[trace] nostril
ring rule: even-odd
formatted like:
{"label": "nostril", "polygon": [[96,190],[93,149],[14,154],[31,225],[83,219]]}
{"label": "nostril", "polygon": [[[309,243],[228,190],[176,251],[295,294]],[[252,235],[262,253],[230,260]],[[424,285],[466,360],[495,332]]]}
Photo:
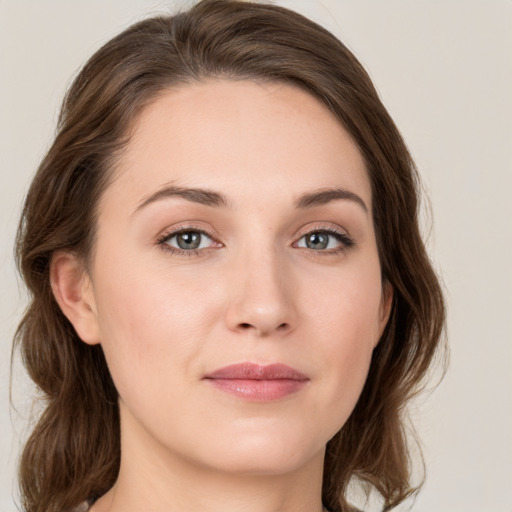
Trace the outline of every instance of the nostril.
{"label": "nostril", "polygon": [[259,335],[265,336],[273,332],[278,332],[282,334],[287,333],[291,328],[291,323],[285,322],[276,325],[276,324],[271,322],[267,323],[263,322],[241,322],[236,324],[236,328],[241,332],[249,332],[254,330],[255,333],[259,333]]}

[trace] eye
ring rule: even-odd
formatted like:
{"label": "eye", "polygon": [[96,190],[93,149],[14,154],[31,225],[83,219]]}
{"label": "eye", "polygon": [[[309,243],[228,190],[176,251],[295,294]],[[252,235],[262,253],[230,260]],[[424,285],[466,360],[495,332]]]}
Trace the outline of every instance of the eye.
{"label": "eye", "polygon": [[352,239],[344,233],[333,230],[329,230],[323,229],[324,230],[319,230],[308,233],[299,239],[295,246],[301,248],[305,248],[317,251],[325,251],[331,253],[335,253],[345,249],[353,245]]}
{"label": "eye", "polygon": [[194,254],[198,251],[218,245],[207,233],[201,230],[193,229],[182,229],[163,236],[158,242],[158,244],[163,246],[168,250],[176,252]]}

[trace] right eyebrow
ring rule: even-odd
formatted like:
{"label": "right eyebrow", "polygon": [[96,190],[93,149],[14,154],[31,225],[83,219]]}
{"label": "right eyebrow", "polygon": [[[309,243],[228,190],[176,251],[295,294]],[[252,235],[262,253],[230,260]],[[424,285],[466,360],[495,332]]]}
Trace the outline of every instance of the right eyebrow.
{"label": "right eyebrow", "polygon": [[166,185],[155,192],[143,198],[132,214],[134,214],[150,204],[160,200],[172,197],[180,197],[189,201],[213,207],[228,207],[228,202],[227,197],[220,193],[206,189],[196,188],[181,187],[173,185]]}

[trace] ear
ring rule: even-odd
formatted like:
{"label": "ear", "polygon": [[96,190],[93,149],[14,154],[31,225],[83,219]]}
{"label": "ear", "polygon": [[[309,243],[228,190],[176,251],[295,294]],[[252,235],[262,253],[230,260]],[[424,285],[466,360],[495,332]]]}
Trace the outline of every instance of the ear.
{"label": "ear", "polygon": [[379,341],[384,331],[389,319],[393,303],[393,299],[394,293],[393,286],[387,280],[383,282],[381,304],[379,310],[379,332],[378,341]]}
{"label": "ear", "polygon": [[63,313],[74,327],[79,337],[86,343],[92,345],[100,343],[101,338],[92,284],[91,280],[83,265],[73,253],[62,251],[58,251],[52,258],[50,266],[50,282],[54,296]]}

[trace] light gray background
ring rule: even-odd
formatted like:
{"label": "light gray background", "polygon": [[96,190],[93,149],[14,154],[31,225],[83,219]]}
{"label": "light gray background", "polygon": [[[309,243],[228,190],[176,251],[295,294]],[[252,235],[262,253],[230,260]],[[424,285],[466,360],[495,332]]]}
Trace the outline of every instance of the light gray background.
{"label": "light gray background", "polygon": [[[452,354],[449,372],[436,391],[416,402],[413,412],[427,462],[427,482],[412,509],[418,512],[512,512],[512,270],[511,146],[512,140],[512,0],[372,0],[311,0],[278,2],[302,12],[334,31],[357,55],[369,71],[385,103],[400,128],[418,164],[432,202],[433,226],[428,247],[445,283],[449,312],[448,334]],[[12,256],[12,245],[21,203],[31,176],[52,138],[58,107],[67,85],[81,64],[107,39],[144,15],[167,10],[173,3],[147,0],[0,0],[0,238],[0,267],[2,291],[0,305],[0,511],[15,511],[12,499],[16,458],[26,426],[31,388],[16,364],[13,393],[19,412],[10,412],[8,392],[11,337],[24,306],[24,292],[16,277]]]}

